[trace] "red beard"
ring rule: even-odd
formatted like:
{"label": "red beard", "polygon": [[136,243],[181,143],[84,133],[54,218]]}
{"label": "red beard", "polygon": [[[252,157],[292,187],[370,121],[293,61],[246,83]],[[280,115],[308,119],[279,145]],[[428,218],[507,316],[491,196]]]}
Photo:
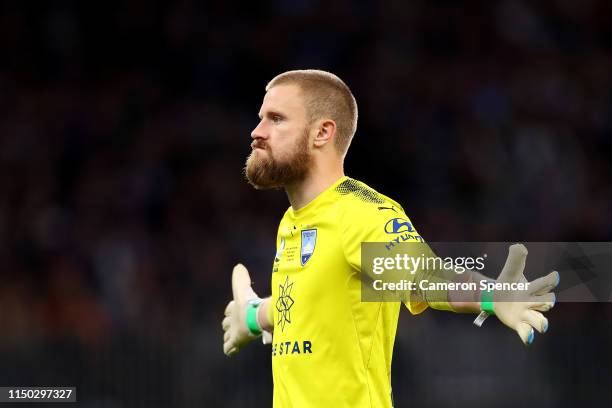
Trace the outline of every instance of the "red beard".
{"label": "red beard", "polygon": [[280,188],[286,185],[301,181],[305,178],[312,160],[312,158],[308,150],[308,131],[306,130],[301,139],[295,146],[289,157],[283,160],[278,160],[273,156],[271,151],[265,143],[256,141],[251,146],[263,149],[258,151],[254,149],[247,159],[245,167],[245,174],[248,181],[251,185],[257,189],[265,189]]}

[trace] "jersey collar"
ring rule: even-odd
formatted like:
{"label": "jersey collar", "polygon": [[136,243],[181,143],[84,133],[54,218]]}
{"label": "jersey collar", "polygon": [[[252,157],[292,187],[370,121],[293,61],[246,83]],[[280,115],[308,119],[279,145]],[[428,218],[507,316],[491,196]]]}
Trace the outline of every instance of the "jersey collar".
{"label": "jersey collar", "polygon": [[310,215],[315,213],[321,205],[327,201],[326,199],[333,191],[337,186],[348,179],[350,178],[346,176],[342,176],[328,188],[322,192],[307,204],[303,207],[298,210],[294,210],[293,207],[289,207],[288,211],[289,215],[293,218],[299,218],[306,217]]}

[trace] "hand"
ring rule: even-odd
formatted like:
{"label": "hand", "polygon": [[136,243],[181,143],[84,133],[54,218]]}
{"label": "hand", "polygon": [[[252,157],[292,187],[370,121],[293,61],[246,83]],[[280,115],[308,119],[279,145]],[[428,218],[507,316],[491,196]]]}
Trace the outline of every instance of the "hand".
{"label": "hand", "polygon": [[238,264],[233,268],[232,283],[233,300],[229,302],[225,310],[225,317],[222,322],[222,327],[224,331],[224,336],[223,351],[227,356],[231,356],[237,353],[239,349],[257,337],[250,332],[247,326],[246,319],[246,314],[247,302],[258,297],[251,287],[251,279],[247,270],[242,264]]}
{"label": "hand", "polygon": [[[559,283],[559,273],[555,271],[529,283],[528,290],[522,291],[518,290],[494,292],[494,311],[499,320],[512,329],[516,331],[525,345],[531,344],[534,338],[534,329],[541,333],[545,333],[548,328],[548,321],[541,312],[545,312],[551,309],[556,301],[555,293],[551,292]],[[523,272],[528,251],[523,244],[515,244],[509,247],[509,254],[503,269],[497,280],[498,283],[527,282]]]}

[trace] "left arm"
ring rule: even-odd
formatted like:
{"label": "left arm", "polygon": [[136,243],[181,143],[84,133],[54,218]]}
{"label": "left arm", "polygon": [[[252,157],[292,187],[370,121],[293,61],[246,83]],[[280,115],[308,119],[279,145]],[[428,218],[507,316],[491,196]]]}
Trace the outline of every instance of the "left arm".
{"label": "left arm", "polygon": [[[480,289],[474,290],[452,291],[448,291],[448,301],[452,309],[452,311],[460,313],[479,313],[481,310],[481,293]],[[477,288],[478,288],[480,280],[491,280],[491,279],[475,271],[468,270],[464,273],[456,275],[455,282],[460,283],[475,283]]]}
{"label": "left arm", "polygon": [[[548,328],[548,321],[542,313],[548,311],[554,306],[556,299],[554,292],[550,292],[559,284],[559,275],[556,271],[528,283],[523,273],[527,254],[526,246],[519,244],[515,244],[510,247],[507,260],[498,278],[495,282],[500,283],[509,283],[518,282],[527,283],[527,290],[501,291],[485,294],[480,290],[448,291],[448,301],[453,311],[465,313],[477,313],[484,310],[495,315],[506,325],[517,332],[524,344],[531,344],[534,338],[534,329],[541,333],[545,333]],[[457,274],[454,280],[458,282],[473,282],[478,289],[481,280],[493,281],[478,272],[469,271],[463,274]]]}

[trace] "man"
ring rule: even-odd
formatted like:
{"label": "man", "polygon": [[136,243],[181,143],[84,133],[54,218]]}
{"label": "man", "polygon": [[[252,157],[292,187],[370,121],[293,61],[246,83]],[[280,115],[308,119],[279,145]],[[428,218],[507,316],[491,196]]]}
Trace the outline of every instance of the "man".
{"label": "man", "polygon": [[[399,204],[365,185],[344,175],[343,161],[357,126],[357,104],[349,88],[334,74],[316,70],[286,71],[269,82],[259,114],[260,122],[251,134],[253,150],[246,163],[246,178],[257,189],[284,188],[291,205],[279,224],[276,254],[273,265],[271,298],[261,299],[253,291],[247,269],[241,263],[235,266],[232,277],[233,299],[227,306],[222,324],[224,335],[224,353],[230,356],[259,335],[273,332],[272,357],[275,407],[392,407],[390,371],[392,352],[400,307],[400,302],[361,302],[361,242],[389,242],[389,233],[408,231],[407,240],[422,241]],[[540,312],[548,310],[554,305],[554,294],[549,292],[558,284],[558,272],[531,282],[533,289],[518,302],[492,302],[494,294],[471,290],[454,296],[450,291],[444,299],[413,296],[405,304],[414,315],[431,306],[438,309],[479,313],[484,308],[518,333],[525,345],[533,342],[534,328],[543,334],[549,323]],[[510,256],[497,282],[524,281],[525,247],[516,245],[510,248]],[[474,272],[456,275],[463,282],[475,281],[484,277]]]}

